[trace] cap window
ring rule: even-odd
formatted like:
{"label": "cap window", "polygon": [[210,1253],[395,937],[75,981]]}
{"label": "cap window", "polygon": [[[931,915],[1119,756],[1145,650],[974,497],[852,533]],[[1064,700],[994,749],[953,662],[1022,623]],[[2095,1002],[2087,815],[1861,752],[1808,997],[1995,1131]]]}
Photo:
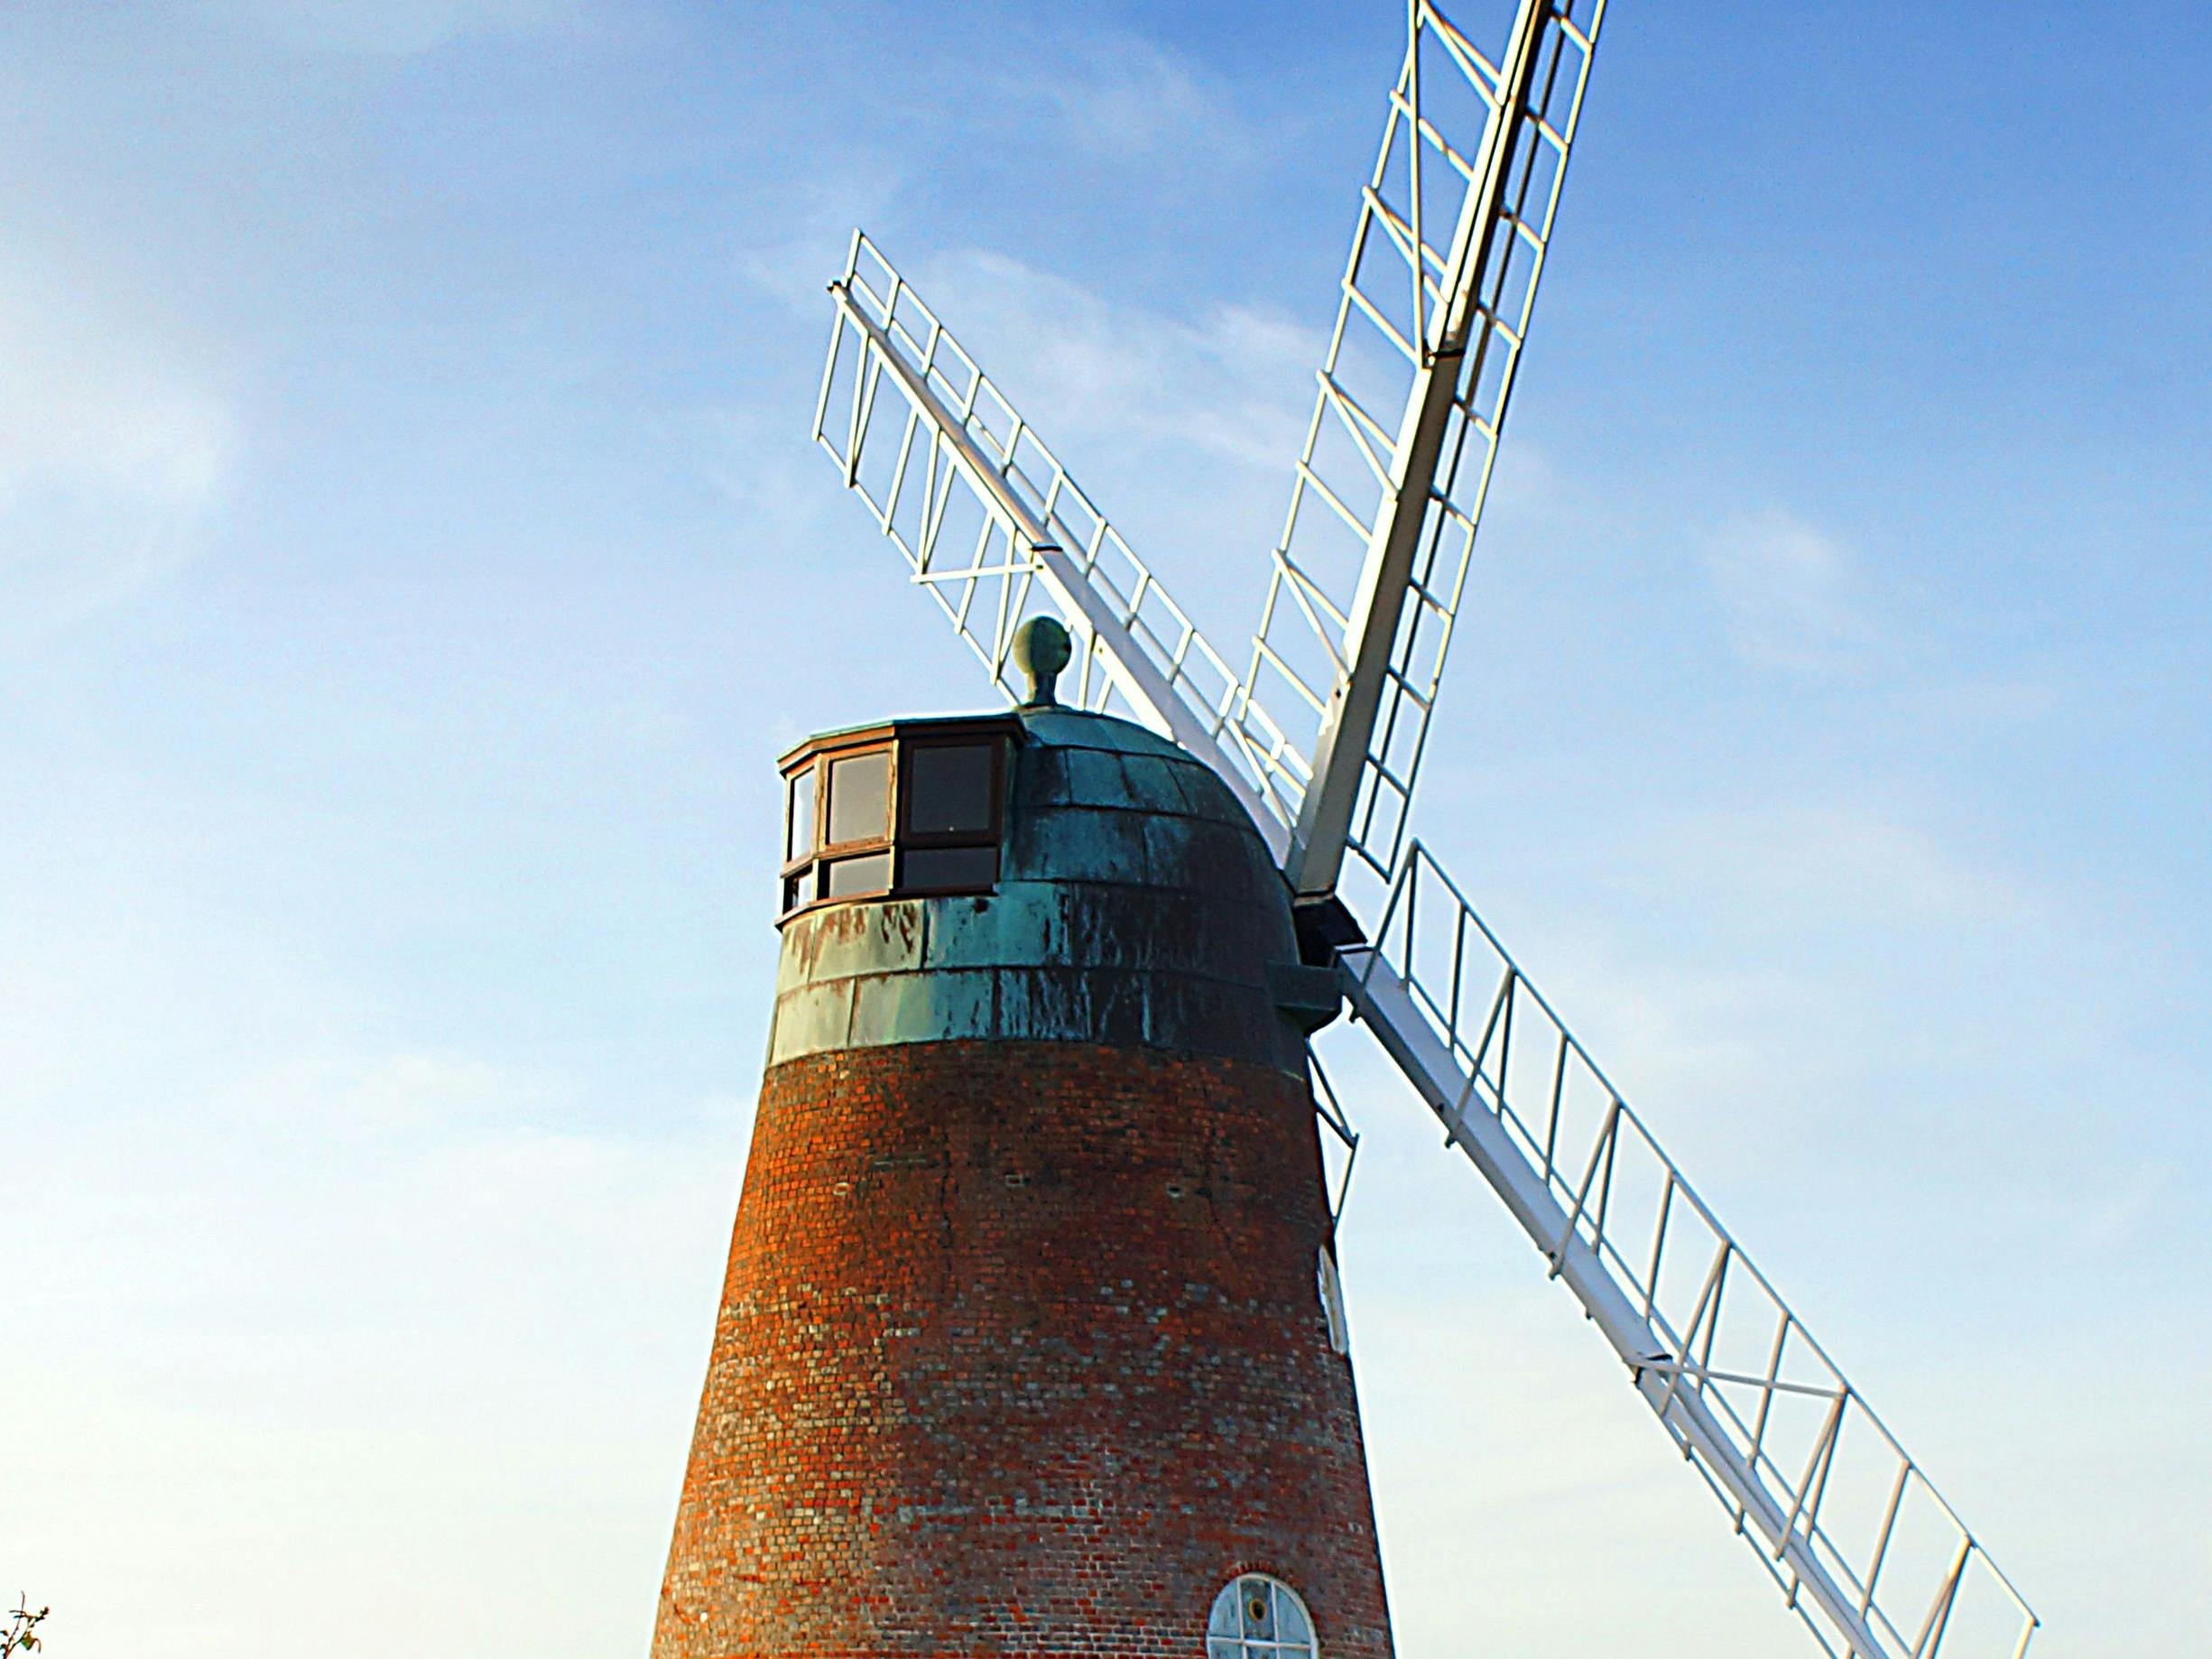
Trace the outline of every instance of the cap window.
{"label": "cap window", "polygon": [[997,883],[1009,730],[963,721],[953,727],[892,728],[811,745],[787,762],[782,910],[789,912],[815,902],[899,894],[988,893]]}

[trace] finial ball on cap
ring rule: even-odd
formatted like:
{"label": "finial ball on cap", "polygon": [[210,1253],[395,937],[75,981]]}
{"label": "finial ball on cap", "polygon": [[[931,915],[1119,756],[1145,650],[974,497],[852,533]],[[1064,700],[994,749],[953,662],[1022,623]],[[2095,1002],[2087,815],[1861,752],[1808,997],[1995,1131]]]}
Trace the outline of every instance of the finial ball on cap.
{"label": "finial ball on cap", "polygon": [[1068,629],[1055,618],[1041,615],[1027,621],[1016,630],[1011,652],[1014,664],[1031,679],[1031,693],[1026,706],[1044,707],[1055,704],[1054,681],[1071,659],[1072,648]]}

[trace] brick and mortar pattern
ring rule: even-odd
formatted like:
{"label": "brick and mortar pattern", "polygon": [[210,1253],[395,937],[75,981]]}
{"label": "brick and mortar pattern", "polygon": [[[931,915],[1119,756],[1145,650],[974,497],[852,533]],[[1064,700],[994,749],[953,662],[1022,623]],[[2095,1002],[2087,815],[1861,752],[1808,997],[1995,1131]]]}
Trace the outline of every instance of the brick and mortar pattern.
{"label": "brick and mortar pattern", "polygon": [[1262,1063],[1094,1043],[919,1043],[813,1054],[767,1073],[652,1645],[653,1659],[733,1659],[736,1655],[1203,1655],[1207,1612],[1221,1587],[1246,1570],[1278,1575],[1305,1599],[1328,1659],[1384,1659],[1392,1651],[1351,1369],[1330,1345],[1315,1276],[1328,1223],[1310,1096],[1303,1080]]}

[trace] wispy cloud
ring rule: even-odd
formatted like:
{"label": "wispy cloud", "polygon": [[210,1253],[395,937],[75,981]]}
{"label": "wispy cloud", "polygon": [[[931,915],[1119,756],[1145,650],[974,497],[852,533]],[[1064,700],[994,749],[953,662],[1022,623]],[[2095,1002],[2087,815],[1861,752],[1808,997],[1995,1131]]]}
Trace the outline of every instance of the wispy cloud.
{"label": "wispy cloud", "polygon": [[1870,804],[1785,804],[1705,813],[1681,818],[1652,838],[1651,851],[1671,878],[1691,883],[1744,915],[1796,927],[1838,921],[1859,926],[1939,924],[1949,926],[2019,920],[2033,913],[2032,899],[2015,881],[1957,854],[1930,831]]}
{"label": "wispy cloud", "polygon": [[2102,1156],[2070,1160],[2062,1172],[2063,1187],[2022,1186],[2006,1196],[2021,1214],[2021,1225],[2052,1225],[2052,1218],[2064,1218],[2071,1247],[2086,1257],[2114,1259],[2145,1245],[2160,1221],[2188,1204],[2186,1171],[2178,1158],[2163,1155],[2129,1157],[2123,1149],[2107,1149]]}
{"label": "wispy cloud", "polygon": [[1500,1651],[1598,1652],[1643,1644],[1649,1629],[1696,1628],[1701,1651],[1789,1651],[1788,1616],[1699,1483],[1685,1468],[1599,1341],[1536,1263],[1474,1253],[1480,1265],[1425,1274],[1421,1297],[1388,1294],[1353,1243],[1349,1282],[1356,1351],[1396,1642],[1402,1652],[1448,1654],[1465,1647],[1471,1629]]}
{"label": "wispy cloud", "polygon": [[[286,1078],[165,1086],[147,1053],[146,1093],[167,1109],[126,1126],[87,1125],[22,1160],[10,1271],[34,1292],[13,1310],[36,1356],[0,1381],[0,1405],[17,1435],[0,1542],[90,1650],[200,1654],[188,1640],[148,1649],[131,1632],[177,1624],[181,1605],[252,1607],[236,1652],[276,1654],[365,1558],[401,1582],[439,1650],[560,1652],[575,1619],[533,1587],[551,1561],[599,1600],[649,1606],[671,1480],[681,1461],[682,1388],[658,1389],[662,1373],[693,1385],[743,1140],[732,1103],[702,1103],[689,1134],[662,1141],[477,1122],[486,1106],[529,1098],[537,1087],[470,1058],[392,1052],[292,1068]],[[562,1535],[513,1548],[512,1529],[460,1521],[494,1492],[529,1512],[562,1515]],[[458,1549],[473,1554],[510,1609],[492,1620],[438,1563]],[[639,1285],[680,1285],[691,1319],[646,1312]],[[97,1537],[141,1563],[124,1584],[111,1582],[88,1543]],[[336,1656],[374,1652],[375,1633],[345,1628],[318,1645]],[[112,1513],[98,1496],[119,1491],[131,1501]],[[358,1106],[382,1121],[348,1122]]]}
{"label": "wispy cloud", "polygon": [[1229,164],[1249,159],[1260,149],[1260,134],[1224,83],[1180,54],[1146,37],[1125,34],[1083,37],[1058,54],[1024,64],[1023,74],[999,76],[991,107],[1006,112],[1026,127],[1042,127],[1073,147],[1115,162],[1128,163],[1180,155],[1196,166]]}
{"label": "wispy cloud", "polygon": [[[902,270],[946,325],[1213,639],[1234,654],[1263,587],[1267,550],[1280,517],[1310,406],[1311,377],[1325,341],[1271,305],[1227,299],[1182,316],[1114,301],[1078,282],[996,252],[972,249],[907,259]],[[780,500],[787,487],[781,475],[756,480],[748,460],[727,481],[739,499],[779,498],[770,515],[788,523],[799,509]],[[821,493],[831,481],[828,473],[803,487]],[[814,320],[827,340],[827,307]]]}
{"label": "wispy cloud", "polygon": [[217,499],[236,460],[236,422],[227,400],[146,325],[18,270],[0,269],[0,589],[7,595],[6,619],[14,626],[74,616],[127,596],[188,554],[198,523]]}
{"label": "wispy cloud", "polygon": [[[88,824],[1,816],[11,852],[0,886],[0,1119],[11,1127],[6,1266],[20,1363],[0,1374],[0,1418],[11,1425],[9,1501],[0,1511],[0,1547],[88,1651],[282,1654],[364,1560],[410,1589],[410,1608],[447,1652],[563,1652],[577,1618],[545,1580],[590,1585],[588,1602],[649,1606],[719,1256],[744,1142],[745,1106],[726,1096],[625,1099],[620,1122],[588,1075],[560,1061],[409,1042],[282,918],[259,919],[212,894],[198,830],[167,827],[173,806],[138,790],[87,805]],[[495,1491],[523,1511],[563,1515],[560,1539],[460,1520]],[[368,1654],[384,1638],[360,1621],[317,1639],[318,1652]],[[251,1607],[244,1627],[217,1636],[178,1608]],[[470,1587],[440,1570],[457,1552],[477,1558]],[[101,1557],[118,1549],[139,1565],[117,1580]]]}
{"label": "wispy cloud", "polygon": [[[1303,432],[1312,374],[1327,344],[1319,333],[1270,305],[1227,300],[1189,316],[1171,315],[1116,302],[1081,283],[995,250],[974,248],[939,254],[886,245],[884,248],[955,338],[978,356],[985,373],[1019,400],[1047,436],[1078,431],[1096,437],[1181,443],[1287,477]],[[844,262],[851,226],[893,191],[886,188],[833,191],[801,212],[802,230],[748,247],[738,258],[741,274],[819,326],[826,347],[831,311],[821,292]]]}
{"label": "wispy cloud", "polygon": [[1706,554],[1706,570],[1726,611],[1732,638],[1739,652],[1754,663],[1796,672],[1826,672],[1848,668],[1878,642],[1878,631],[1862,606],[1851,554],[1838,540],[1786,511],[1774,510],[1737,519],[1721,529]]}
{"label": "wispy cloud", "polygon": [[215,22],[250,32],[290,49],[393,58],[413,56],[471,35],[530,34],[574,29],[588,22],[594,9],[592,0],[203,0],[203,14]]}
{"label": "wispy cloud", "polygon": [[823,293],[827,283],[842,271],[855,227],[876,227],[903,190],[906,171],[894,157],[873,155],[867,167],[848,167],[808,180],[802,189],[764,203],[754,220],[758,228],[738,245],[735,263],[738,276],[826,333],[829,310]]}
{"label": "wispy cloud", "polygon": [[929,262],[924,276],[930,291],[974,326],[955,323],[955,333],[993,341],[1006,365],[993,375],[1036,404],[1035,417],[1049,432],[1078,431],[1097,436],[1186,445],[1286,477],[1302,436],[1311,375],[1326,345],[1320,336],[1273,307],[1231,299],[1189,316],[1168,315],[1114,302],[1078,283],[998,253],[970,251]]}
{"label": "wispy cloud", "polygon": [[773,419],[754,406],[731,405],[707,411],[700,419],[708,474],[738,515],[748,539],[783,556],[793,556],[805,547],[828,512],[839,507],[837,471],[818,456],[810,457],[801,412],[789,412],[791,418]]}

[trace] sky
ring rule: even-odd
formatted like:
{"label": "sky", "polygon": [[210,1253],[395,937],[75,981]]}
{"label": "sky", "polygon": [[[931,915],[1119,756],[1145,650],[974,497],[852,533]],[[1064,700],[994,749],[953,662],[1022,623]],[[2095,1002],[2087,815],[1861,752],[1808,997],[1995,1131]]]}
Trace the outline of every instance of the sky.
{"label": "sky", "polygon": [[[807,437],[835,275],[858,222],[899,262],[1233,660],[1250,634],[1403,23],[1397,5],[679,5],[589,0],[18,1],[0,11],[0,1589],[50,1605],[53,1659],[642,1654],[704,1366],[770,1010],[777,754],[810,730],[987,702],[987,687]],[[2131,1659],[2198,1652],[2211,1605],[2211,1135],[2206,1109],[2212,660],[2212,17],[2182,6],[2123,29],[2087,5],[1757,6],[1680,0],[1609,16],[1420,800],[1415,827],[2047,1620],[2035,1651]],[[1812,1652],[1563,1290],[1357,1032],[1324,1044],[1364,1137],[1341,1254],[1399,1649],[1403,1654]],[[1503,0],[1454,13],[1479,42],[1503,36]]]}

